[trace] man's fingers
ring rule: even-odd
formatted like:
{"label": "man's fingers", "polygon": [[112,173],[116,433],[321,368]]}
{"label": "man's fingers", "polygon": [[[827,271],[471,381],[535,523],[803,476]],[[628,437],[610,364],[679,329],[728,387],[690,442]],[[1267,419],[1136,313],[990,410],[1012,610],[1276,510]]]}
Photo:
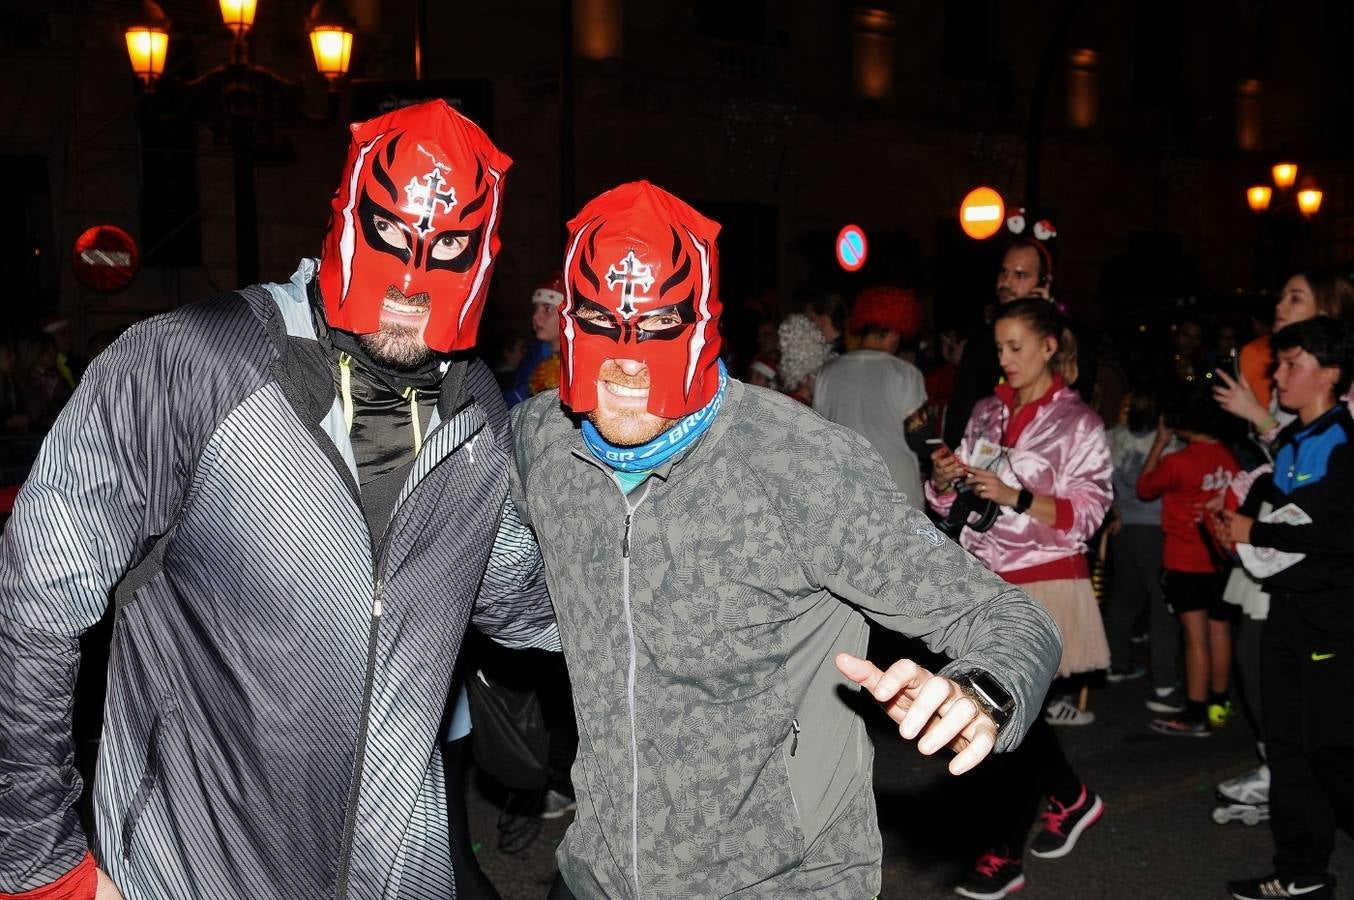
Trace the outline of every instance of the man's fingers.
{"label": "man's fingers", "polygon": [[929,677],[921,686],[900,726],[900,732],[903,737],[910,740],[918,735],[945,701],[950,698],[953,684],[943,677]]}
{"label": "man's fingers", "polygon": [[839,653],[835,659],[836,666],[841,673],[851,680],[863,686],[873,694],[874,685],[877,685],[883,673],[879,668],[869,661],[846,653]]}
{"label": "man's fingers", "polygon": [[960,775],[970,770],[989,755],[995,747],[995,734],[994,727],[988,722],[984,721],[973,737],[969,739],[967,746],[952,759],[948,768],[953,775]]}
{"label": "man's fingers", "polygon": [[913,693],[930,674],[911,660],[904,659],[896,662],[885,672],[871,691],[876,700],[882,703],[886,703],[894,699],[901,693],[907,692],[910,698]]}
{"label": "man's fingers", "polygon": [[918,749],[923,754],[930,755],[955,741],[960,735],[973,721],[978,714],[977,706],[968,697],[961,697],[950,705],[940,718],[936,719],[925,729],[918,743]]}

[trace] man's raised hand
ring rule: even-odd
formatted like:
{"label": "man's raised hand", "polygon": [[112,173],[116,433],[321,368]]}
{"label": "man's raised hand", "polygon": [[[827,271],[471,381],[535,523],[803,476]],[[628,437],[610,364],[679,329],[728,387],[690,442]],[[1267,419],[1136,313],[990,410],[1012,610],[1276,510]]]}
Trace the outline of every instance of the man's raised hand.
{"label": "man's raised hand", "polygon": [[957,754],[948,767],[952,774],[959,775],[973,768],[995,748],[997,727],[991,718],[979,710],[975,702],[963,695],[956,682],[932,673],[910,660],[899,660],[884,672],[869,661],[841,652],[835,659],[836,667],[848,678],[864,687],[899,726],[899,732],[905,740],[916,738],[919,751],[929,756],[947,745]]}

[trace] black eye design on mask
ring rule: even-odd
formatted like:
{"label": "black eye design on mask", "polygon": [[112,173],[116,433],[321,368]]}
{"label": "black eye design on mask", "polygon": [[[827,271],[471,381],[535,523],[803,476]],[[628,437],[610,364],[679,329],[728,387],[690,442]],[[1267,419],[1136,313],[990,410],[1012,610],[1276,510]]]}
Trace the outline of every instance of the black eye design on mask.
{"label": "black eye design on mask", "polygon": [[463,274],[469,269],[477,257],[483,231],[482,227],[469,230],[451,230],[438,233],[428,244],[425,266],[427,270],[444,269]]}
{"label": "black eye design on mask", "polygon": [[685,299],[676,304],[642,313],[630,324],[635,332],[635,339],[640,342],[652,339],[657,340],[673,340],[679,337],[687,326],[695,322],[694,293],[690,293]]}
{"label": "black eye design on mask", "polygon": [[694,297],[693,293],[679,303],[651,311],[646,311],[627,321],[618,321],[614,313],[599,304],[585,298],[577,297],[575,308],[570,314],[582,332],[607,337],[618,342],[641,342],[652,339],[661,340],[672,340],[679,337],[687,325],[695,323]]}
{"label": "black eye design on mask", "polygon": [[603,306],[584,298],[578,297],[576,301],[576,305],[570,314],[581,330],[590,334],[604,336],[615,339],[619,331],[619,326],[613,314]]}
{"label": "black eye design on mask", "polygon": [[403,263],[407,264],[411,258],[415,242],[415,238],[399,216],[374,202],[364,189],[357,209],[363,235],[368,245],[374,250],[395,256]]}
{"label": "black eye design on mask", "polygon": [[467,230],[451,230],[440,232],[428,241],[416,235],[398,215],[372,200],[368,193],[364,190],[358,206],[358,214],[363,235],[368,245],[374,250],[392,255],[406,265],[413,259],[415,266],[429,270],[440,269],[461,273],[468,271],[477,257],[483,233],[483,227]]}

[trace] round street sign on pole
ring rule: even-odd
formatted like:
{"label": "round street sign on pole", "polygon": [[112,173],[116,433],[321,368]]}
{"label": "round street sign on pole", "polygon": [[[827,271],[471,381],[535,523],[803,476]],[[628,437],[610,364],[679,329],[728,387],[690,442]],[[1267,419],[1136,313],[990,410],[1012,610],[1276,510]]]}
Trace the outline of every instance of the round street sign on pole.
{"label": "round street sign on pole", "polygon": [[845,271],[852,272],[858,271],[865,263],[868,250],[868,245],[864,231],[859,225],[849,224],[841,229],[836,240],[836,258],[839,264]]}
{"label": "round street sign on pole", "polygon": [[78,237],[73,247],[72,260],[76,276],[87,287],[104,292],[113,292],[126,287],[135,278],[139,265],[139,250],[134,239],[125,231],[113,225],[99,225],[88,229]]}
{"label": "round street sign on pole", "polygon": [[1001,229],[1005,216],[1005,208],[1001,195],[994,189],[987,187],[979,187],[967,193],[960,206],[959,219],[962,230],[970,237],[977,240],[989,239]]}

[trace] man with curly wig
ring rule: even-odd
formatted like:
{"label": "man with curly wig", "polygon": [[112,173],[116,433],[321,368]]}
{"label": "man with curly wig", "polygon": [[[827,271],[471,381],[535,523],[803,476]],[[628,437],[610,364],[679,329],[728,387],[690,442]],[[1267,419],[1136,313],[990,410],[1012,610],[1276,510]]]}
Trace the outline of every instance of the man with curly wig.
{"label": "man with curly wig", "polygon": [[860,348],[827,363],[818,374],[813,393],[813,408],[821,415],[862,435],[881,456],[899,490],[919,509],[924,503],[918,459],[906,440],[906,423],[927,401],[923,374],[913,365],[895,355],[902,341],[914,335],[920,323],[920,306],[911,290],[882,286],[865,289],[856,299],[849,319],[850,329],[860,340]]}

